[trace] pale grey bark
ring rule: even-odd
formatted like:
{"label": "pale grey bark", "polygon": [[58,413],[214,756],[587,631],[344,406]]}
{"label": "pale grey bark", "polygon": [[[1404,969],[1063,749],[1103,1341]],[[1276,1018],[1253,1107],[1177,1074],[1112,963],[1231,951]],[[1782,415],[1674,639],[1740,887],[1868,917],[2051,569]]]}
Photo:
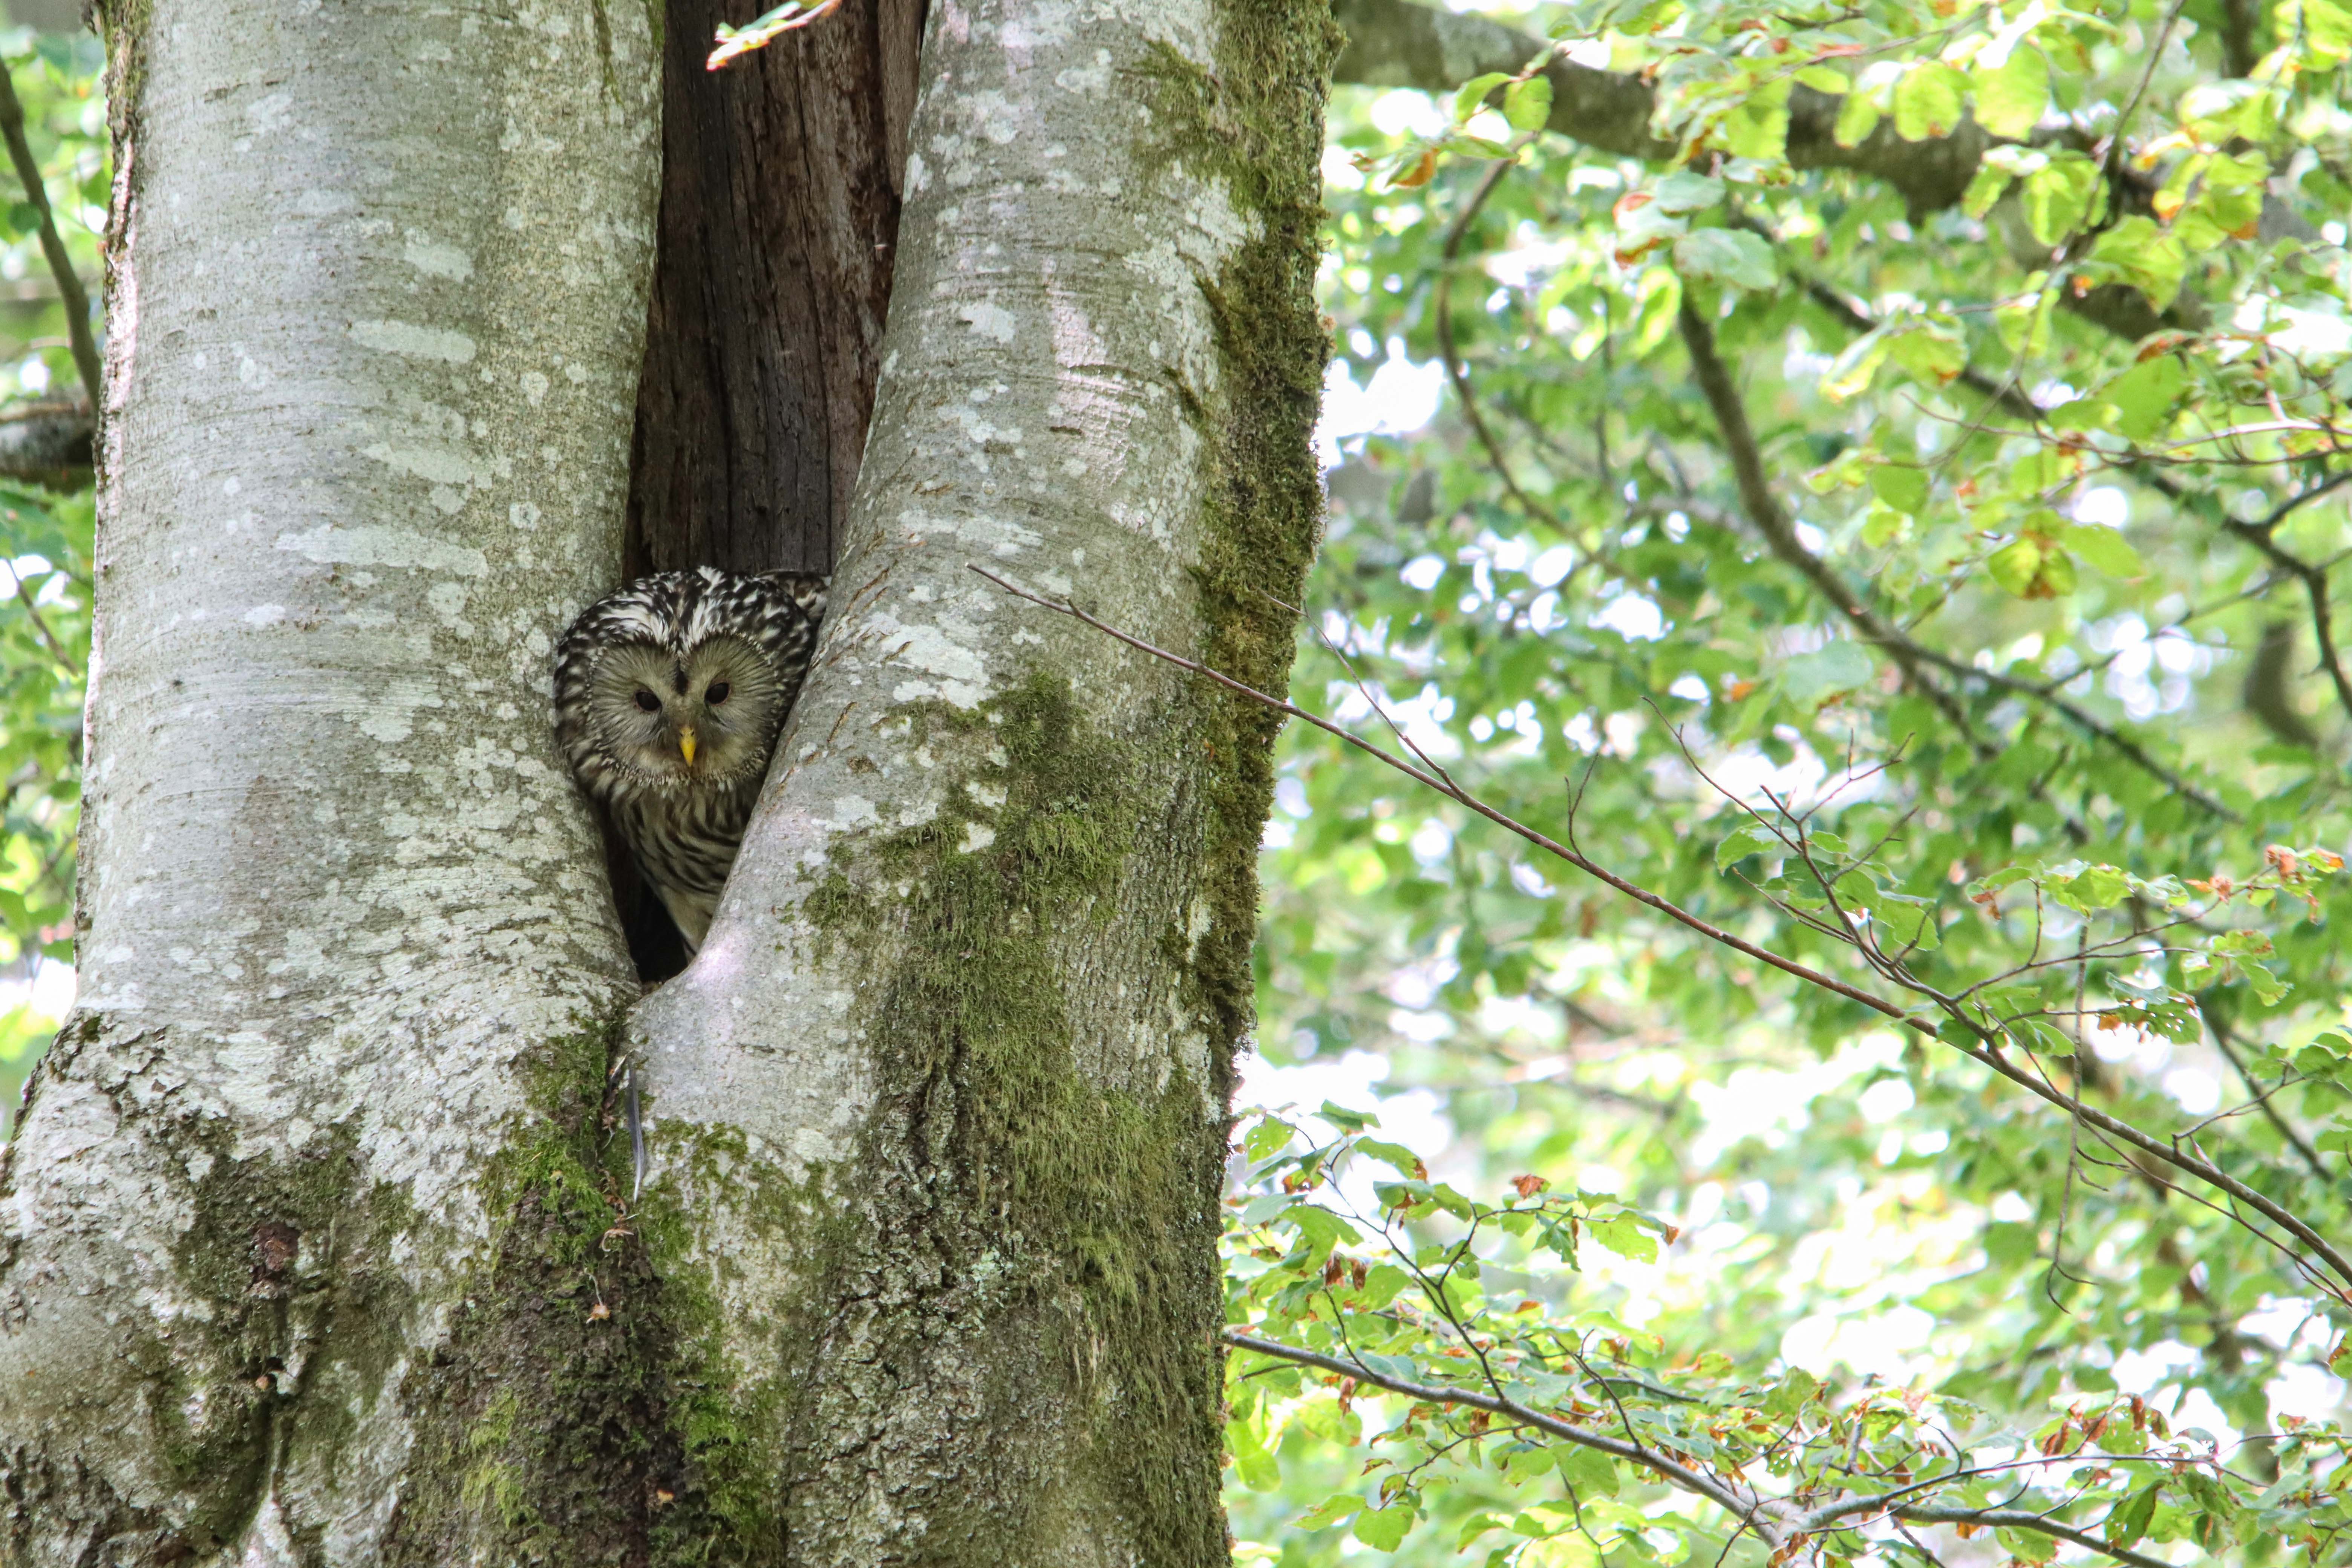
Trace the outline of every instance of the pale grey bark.
{"label": "pale grey bark", "polygon": [[[690,969],[645,1003],[633,1034],[652,1090],[654,1206],[679,1215],[676,1267],[719,1304],[709,1360],[730,1369],[743,1442],[780,1458],[793,1563],[1181,1563],[1223,1560],[1215,1508],[1214,1204],[1234,1028],[1211,982],[1244,988],[1253,910],[1245,869],[1263,818],[1260,735],[1228,738],[1218,697],[1072,623],[1009,598],[971,571],[975,563],[1191,654],[1213,648],[1223,616],[1274,626],[1286,667],[1290,619],[1255,590],[1292,593],[1318,510],[1306,442],[1321,351],[1311,306],[1318,129],[1328,43],[1320,8],[1181,0],[934,0],[878,401],[821,650],[709,939]],[[1242,426],[1265,432],[1272,452],[1262,504],[1226,493],[1256,454]],[[1279,398],[1242,368],[1299,342]],[[1145,1292],[1150,1333],[1124,1342],[1112,1296]],[[1269,541],[1259,559],[1234,557],[1254,505]],[[1087,1246],[1114,1256],[1089,1274]]]}
{"label": "pale grey bark", "polygon": [[119,140],[78,1009],[39,1072],[0,1215],[0,1460],[10,1483],[0,1553],[12,1563],[372,1562],[398,1508],[433,1354],[496,1230],[480,1184],[519,1119],[550,1042],[611,1015],[634,992],[585,813],[556,759],[546,719],[550,636],[614,576],[652,232],[656,101],[647,10],[635,0],[340,5],[251,0],[151,0],[112,16]]}
{"label": "pale grey bark", "polygon": [[[1314,312],[1321,105],[1335,43],[1322,0],[933,0],[884,374],[824,645],[709,939],[690,971],[637,1007],[587,819],[548,733],[549,639],[613,580],[653,219],[654,69],[646,11],[631,0],[350,5],[148,0],[116,17],[120,165],[86,849],[82,1005],[41,1072],[0,1204],[0,1558],[30,1563],[373,1563],[1214,1564],[1223,1561],[1216,1214],[1232,1055],[1248,1021],[1255,853],[1270,789],[1266,716],[986,585],[974,563],[1277,688],[1321,503],[1307,441],[1326,349]],[[606,1065],[625,1037],[647,1088],[652,1181],[632,1205]]]}

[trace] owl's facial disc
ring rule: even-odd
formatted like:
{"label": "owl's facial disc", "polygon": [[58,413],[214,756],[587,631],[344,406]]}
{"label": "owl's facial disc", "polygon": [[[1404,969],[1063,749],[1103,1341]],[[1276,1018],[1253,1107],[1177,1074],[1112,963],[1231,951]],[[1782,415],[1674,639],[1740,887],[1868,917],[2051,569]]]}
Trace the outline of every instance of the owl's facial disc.
{"label": "owl's facial disc", "polygon": [[751,643],[722,635],[684,653],[644,642],[621,644],[604,653],[592,679],[590,705],[597,742],[609,760],[649,785],[669,789],[735,784],[763,766],[781,710],[782,690],[770,663]]}

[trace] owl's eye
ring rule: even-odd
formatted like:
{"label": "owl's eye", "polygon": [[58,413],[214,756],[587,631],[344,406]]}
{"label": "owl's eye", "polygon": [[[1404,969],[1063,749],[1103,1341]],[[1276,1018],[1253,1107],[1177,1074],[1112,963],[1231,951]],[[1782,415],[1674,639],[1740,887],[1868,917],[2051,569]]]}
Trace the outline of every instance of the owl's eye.
{"label": "owl's eye", "polygon": [[661,705],[657,697],[648,690],[641,689],[636,692],[635,700],[640,710],[649,713],[658,711]]}
{"label": "owl's eye", "polygon": [[711,684],[706,694],[707,700],[713,705],[723,704],[730,694],[730,685],[728,681],[720,680]]}

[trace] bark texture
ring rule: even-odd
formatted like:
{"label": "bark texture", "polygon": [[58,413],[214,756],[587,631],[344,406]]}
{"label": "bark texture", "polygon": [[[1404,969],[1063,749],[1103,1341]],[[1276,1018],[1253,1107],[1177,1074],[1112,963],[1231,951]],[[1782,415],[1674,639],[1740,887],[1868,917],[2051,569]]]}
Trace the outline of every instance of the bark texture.
{"label": "bark texture", "polygon": [[659,245],[637,415],[625,575],[710,564],[747,574],[775,569],[824,573],[834,565],[869,420],[897,239],[925,0],[874,0],[849,6],[719,73],[704,68],[716,25],[749,18],[719,0],[669,0],[664,59],[664,180]]}
{"label": "bark texture", "polygon": [[284,5],[268,0],[118,0],[108,10],[117,154],[78,1009],[37,1075],[0,1202],[0,1559],[22,1564],[353,1563],[397,1560],[404,1539],[457,1543],[439,1562],[509,1560],[518,1493],[423,1488],[419,1471],[447,1458],[446,1371],[478,1277],[530,1227],[531,1205],[513,1199],[522,1129],[543,1120],[584,1054],[600,1079],[603,1029],[635,994],[585,814],[555,756],[547,720],[550,638],[615,575],[656,198],[657,104],[652,17],[635,0]]}
{"label": "bark texture", "polygon": [[632,1033],[650,1081],[655,1179],[642,1219],[681,1342],[695,1507],[726,1525],[719,1559],[815,1565],[1222,1563],[1215,1235],[1231,1055],[1248,1021],[1256,845],[1268,800],[1270,724],[1157,664],[995,591],[967,569],[978,563],[1264,684],[1286,679],[1296,595],[1322,507],[1307,443],[1326,352],[1314,308],[1321,105],[1333,37],[1321,0],[935,0],[930,18],[880,391],[823,647],[709,940],[692,967],[646,1002]]}

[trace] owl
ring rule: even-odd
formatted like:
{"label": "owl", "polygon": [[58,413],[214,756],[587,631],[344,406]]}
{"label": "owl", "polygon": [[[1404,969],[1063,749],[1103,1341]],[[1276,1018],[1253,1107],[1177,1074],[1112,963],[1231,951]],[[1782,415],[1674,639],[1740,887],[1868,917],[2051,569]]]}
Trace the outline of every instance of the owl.
{"label": "owl", "polygon": [[643,577],[585,609],[565,633],[555,653],[554,705],[559,746],[585,792],[604,807],[692,952],[704,939],[766,773],[771,755],[808,668],[824,607],[825,578],[775,573],[748,576],[704,567]]}

